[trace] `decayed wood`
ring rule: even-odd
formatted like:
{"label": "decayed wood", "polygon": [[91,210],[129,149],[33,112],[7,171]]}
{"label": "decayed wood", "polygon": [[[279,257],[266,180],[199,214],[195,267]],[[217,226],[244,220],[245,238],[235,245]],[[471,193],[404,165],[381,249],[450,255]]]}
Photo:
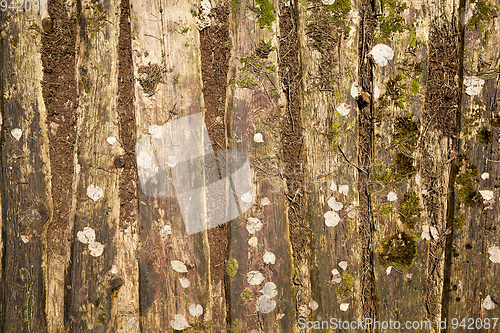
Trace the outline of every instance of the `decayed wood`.
{"label": "decayed wood", "polygon": [[[428,13],[424,13],[421,2],[406,2],[384,3],[378,20],[374,44],[382,43],[390,46],[394,53],[394,58],[386,65],[378,64],[375,56],[373,97],[376,102],[374,112],[375,120],[373,164],[371,169],[370,186],[375,227],[374,231],[375,245],[374,269],[378,302],[378,315],[380,320],[421,321],[426,319],[425,302],[425,289],[427,253],[427,243],[418,236],[422,228],[421,221],[421,191],[418,180],[420,176],[416,169],[417,145],[420,139],[420,124],[422,120],[422,109],[425,90],[425,73],[422,69],[427,68],[427,59],[429,19]],[[400,257],[392,255],[384,246],[390,240],[401,235],[408,238],[408,243],[397,249],[410,252]],[[417,251],[414,258],[413,250]]]}
{"label": "decayed wood", "polygon": [[[491,251],[500,245],[498,234],[498,218],[499,206],[486,195],[486,199],[477,191],[493,191],[494,200],[498,201],[498,194],[496,182],[500,171],[498,148],[498,92],[500,88],[498,82],[499,55],[498,42],[500,35],[500,21],[498,16],[489,15],[483,16],[480,10],[482,5],[489,10],[497,10],[493,6],[500,6],[500,2],[494,1],[471,3],[467,0],[465,8],[463,64],[464,68],[464,79],[462,89],[460,145],[456,161],[455,188],[455,210],[451,226],[453,230],[450,247],[450,257],[451,263],[447,299],[448,304],[447,315],[448,324],[454,317],[467,326],[479,330],[480,321],[470,326],[472,319],[481,318],[485,324],[487,318],[499,317],[500,288],[499,284],[500,264],[494,261]],[[488,332],[495,330],[491,324]]]}
{"label": "decayed wood", "polygon": [[[278,24],[276,12],[277,2],[265,2],[262,8],[269,6],[276,17],[275,21],[268,16],[266,22],[259,21],[264,14],[258,15],[253,2],[249,1],[238,1],[231,16],[230,32],[233,50],[229,68],[231,87],[228,91],[228,101],[229,147],[244,152],[249,158],[254,169],[254,188],[251,192],[256,204],[239,220],[231,223],[230,260],[238,265],[238,270],[232,273],[228,281],[230,309],[229,318],[230,330],[250,329],[278,332],[293,332],[295,325],[295,310],[290,278],[291,272],[291,255],[288,228],[288,219],[285,207],[284,185],[276,170],[280,165],[280,131],[276,124],[283,116],[284,104],[279,92],[277,69],[277,52],[265,47],[261,43],[266,43],[273,48],[278,48],[277,35]],[[276,304],[275,308],[267,314],[259,304],[263,301],[261,291],[265,284],[271,282],[276,285],[277,295],[265,303]],[[264,226],[254,233],[249,233],[247,226],[249,222],[248,218],[258,218]],[[263,275],[264,279],[260,284],[255,285],[254,279],[248,278],[247,274],[256,271]],[[264,255],[267,251],[275,255],[275,262],[264,263]],[[254,239],[258,244],[254,246],[250,245]],[[264,54],[257,51],[258,47],[264,50]]]}
{"label": "decayed wood", "polygon": [[[357,83],[359,23],[358,8],[352,3],[347,2],[349,8],[343,8],[339,1],[327,7],[319,1],[303,2],[299,1],[298,8],[300,21],[299,28],[299,39],[302,74],[302,94],[305,160],[306,217],[311,229],[311,258],[309,264],[310,270],[303,266],[299,268],[310,281],[312,292],[299,299],[299,316],[319,320],[329,320],[329,318],[347,318],[355,320],[361,316],[361,305],[359,276],[360,262],[359,245],[361,241],[357,235],[358,201],[356,103],[350,92],[352,84]],[[329,215],[339,214],[340,222],[336,225],[330,225]],[[332,205],[335,200],[344,206],[340,209]],[[313,306],[316,301],[319,307]]]}
{"label": "decayed wood", "polygon": [[[141,321],[141,329],[146,332],[162,330],[175,326],[177,315],[183,315],[191,326],[210,332],[211,309],[209,270],[209,258],[206,231],[188,236],[176,198],[161,198],[147,197],[140,188],[139,193],[139,254]],[[204,109],[201,85],[199,50],[199,38],[194,11],[199,12],[198,5],[187,1],[167,1],[161,2],[137,0],[131,2],[132,47],[135,81],[135,105],[137,132],[139,138],[148,133],[150,125],[161,125],[167,121],[202,112]],[[201,305],[204,310],[202,317],[194,317],[187,311],[190,304]],[[187,267],[187,273],[174,272],[171,262],[176,260],[183,262]],[[190,284],[189,288],[182,288],[180,278],[188,279]],[[199,209],[204,206],[199,202],[193,202],[191,209]],[[172,234],[165,232],[164,226],[171,226]]]}
{"label": "decayed wood", "polygon": [[47,153],[47,134],[44,128],[46,113],[42,97],[41,80],[43,75],[40,54],[40,36],[36,27],[40,26],[41,16],[31,11],[24,13],[1,13],[2,76],[0,85],[2,89],[2,116],[1,177],[2,217],[5,255],[3,259],[2,292],[1,302],[3,306],[2,321],[0,325],[1,332],[45,332],[43,273],[42,268],[43,228],[49,217],[49,201],[47,195]]}

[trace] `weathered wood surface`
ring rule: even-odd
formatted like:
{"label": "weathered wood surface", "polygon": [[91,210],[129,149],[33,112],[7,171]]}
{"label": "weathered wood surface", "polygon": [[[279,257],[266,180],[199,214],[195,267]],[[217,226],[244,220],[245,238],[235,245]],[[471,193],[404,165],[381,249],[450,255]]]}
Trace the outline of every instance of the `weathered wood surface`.
{"label": "weathered wood surface", "polygon": [[[498,74],[499,2],[365,1],[234,1],[224,3],[189,1],[50,1],[39,12],[1,13],[1,207],[0,328],[1,332],[170,332],[179,327],[191,332],[312,332],[314,327],[302,329],[296,320],[366,319],[433,322],[425,330],[436,333],[438,323],[446,318],[449,332],[454,318],[493,318],[499,316],[498,198]],[[175,184],[175,197],[157,197],[141,185],[139,176],[147,163],[135,156],[143,152],[164,163],[168,140],[157,140],[158,127],[171,121],[176,131],[201,133],[204,128],[198,121],[195,128],[181,121],[201,112],[209,137],[202,138],[203,144],[177,153],[201,155],[210,144],[214,150],[235,149],[248,155],[253,179],[251,208],[223,226],[189,235],[186,214],[204,216],[214,208],[206,188],[190,200],[183,200],[184,189]],[[192,163],[170,165],[163,171],[169,178],[195,188],[223,176],[225,163],[220,154],[217,166]],[[384,67],[369,53],[376,44],[389,45],[395,54]],[[391,255],[403,238],[417,251]],[[245,201],[233,183],[222,191],[235,194],[241,206]],[[92,227],[96,236],[89,244],[80,232]],[[94,198],[91,184],[103,190]],[[186,265],[186,272],[175,266],[177,260]],[[150,141],[157,152],[146,150]]]}

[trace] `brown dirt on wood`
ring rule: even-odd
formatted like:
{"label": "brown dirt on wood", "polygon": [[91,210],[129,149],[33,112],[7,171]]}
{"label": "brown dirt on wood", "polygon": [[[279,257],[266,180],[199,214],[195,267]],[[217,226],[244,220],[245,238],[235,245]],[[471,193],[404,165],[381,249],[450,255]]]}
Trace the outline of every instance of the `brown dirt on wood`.
{"label": "brown dirt on wood", "polygon": [[[214,151],[226,149],[226,137],[225,130],[226,126],[225,107],[226,99],[227,77],[230,53],[229,24],[229,8],[226,6],[213,8],[211,13],[212,19],[211,26],[200,32],[201,56],[201,63],[204,100],[206,108],[205,121]],[[226,223],[207,231],[210,249],[210,260],[211,283],[214,287],[221,282],[226,286],[226,260],[228,256],[229,234],[229,225]],[[212,310],[212,326],[215,331],[223,331],[226,327],[226,313],[221,313],[221,309],[214,303]]]}
{"label": "brown dirt on wood", "polygon": [[[358,171],[359,213],[358,227],[359,229],[361,257],[360,272],[361,282],[362,318],[376,318],[377,314],[376,307],[376,299],[374,282],[373,257],[373,242],[372,237],[374,230],[373,218],[371,208],[371,199],[368,187],[372,157],[373,137],[373,101],[368,102],[360,96],[357,101],[358,109],[358,166],[366,172]],[[376,24],[376,20],[373,14],[372,1],[368,0],[362,0],[360,14],[362,18],[359,29],[359,64],[358,83],[363,92],[368,92],[371,96],[373,95],[371,90],[373,79],[373,64],[372,60],[368,58],[368,54],[373,44],[373,36]]]}
{"label": "brown dirt on wood", "polygon": [[74,146],[76,141],[77,101],[77,89],[75,75],[76,17],[68,14],[68,10],[62,0],[48,0],[47,7],[51,22],[46,21],[44,30],[50,33],[42,33],[41,39],[42,43],[41,56],[44,69],[42,91],[47,111],[47,123],[50,147],[51,178],[51,186],[53,205],[53,219],[47,230],[49,252],[54,251],[63,255],[69,248],[69,240],[65,240],[71,205],[73,176],[74,172]]}
{"label": "brown dirt on wood", "polygon": [[136,122],[133,102],[134,98],[134,77],[132,57],[130,15],[130,9],[129,0],[122,0],[120,5],[121,9],[120,24],[119,47],[118,51],[119,55],[118,74],[118,103],[119,131],[119,140],[126,153],[120,162],[118,167],[123,168],[120,179],[119,187],[120,207],[120,228],[126,228],[136,220],[137,216],[138,205],[137,198],[137,186],[138,182],[137,171],[135,164]]}

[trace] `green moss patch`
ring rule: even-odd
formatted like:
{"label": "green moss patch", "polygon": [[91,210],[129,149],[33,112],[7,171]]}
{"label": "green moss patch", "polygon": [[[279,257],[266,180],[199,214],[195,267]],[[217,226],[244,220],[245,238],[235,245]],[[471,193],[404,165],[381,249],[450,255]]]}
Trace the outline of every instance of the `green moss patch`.
{"label": "green moss patch", "polygon": [[267,0],[254,0],[258,6],[254,7],[254,10],[258,16],[257,23],[262,30],[266,27],[272,32],[272,24],[275,20],[274,7],[271,1]]}
{"label": "green moss patch", "polygon": [[412,192],[406,192],[401,200],[399,204],[398,211],[400,218],[401,222],[409,229],[413,229],[418,221],[419,221],[422,209],[419,202],[419,199],[416,193]]}
{"label": "green moss patch", "polygon": [[470,0],[470,4],[476,4],[472,16],[466,26],[470,29],[476,30],[480,32],[484,31],[486,23],[490,23],[494,13],[497,14],[498,10],[497,6],[491,4],[490,2],[474,0]]}
{"label": "green moss patch", "polygon": [[237,263],[236,259],[232,258],[231,258],[227,260],[226,265],[226,271],[227,275],[233,278],[236,276],[237,271],[239,267],[238,263]]}
{"label": "green moss patch", "polygon": [[256,49],[255,54],[259,57],[263,59],[267,59],[270,53],[270,52],[275,50],[275,48],[276,47],[272,46],[271,40],[267,41],[267,43],[264,39],[260,39],[258,47]]}
{"label": "green moss patch", "polygon": [[413,120],[413,114],[406,114],[408,115],[396,117],[394,121],[394,131],[392,135],[392,140],[391,144],[396,143],[402,147],[407,151],[412,152],[416,149],[418,141],[418,135],[420,126],[418,120]]}
{"label": "green moss patch", "polygon": [[452,170],[454,177],[456,186],[457,184],[458,190],[457,195],[460,201],[459,203],[464,205],[467,207],[481,207],[483,200],[481,195],[476,189],[479,180],[478,177],[478,167],[470,162],[468,158],[462,154],[457,157],[457,158]]}
{"label": "green moss patch", "polygon": [[244,301],[249,301],[253,299],[254,295],[252,291],[248,289],[245,289],[240,295],[242,299],[246,300]]}
{"label": "green moss patch", "polygon": [[414,159],[402,153],[398,153],[394,156],[393,163],[393,172],[395,175],[395,180],[398,182],[409,178],[416,173],[416,169],[414,165],[413,166]]}
{"label": "green moss patch", "polygon": [[347,297],[353,293],[354,281],[354,277],[345,271],[340,273],[342,280],[337,291],[338,294],[342,299]]}
{"label": "green moss patch", "polygon": [[391,203],[387,203],[382,205],[379,207],[379,214],[384,217],[390,217],[395,212],[395,208],[393,204]]}
{"label": "green moss patch", "polygon": [[382,9],[383,7],[384,14],[379,17],[378,21],[378,25],[379,31],[376,36],[376,39],[381,40],[390,37],[392,33],[399,32],[403,32],[410,29],[409,25],[407,24],[405,20],[401,15],[404,10],[408,8],[407,3],[398,4],[397,0],[382,0],[381,3]]}
{"label": "green moss patch", "polygon": [[383,240],[379,248],[378,258],[382,266],[385,268],[392,265],[400,269],[406,269],[411,266],[416,256],[416,242],[413,237],[405,232],[397,232],[390,237]]}

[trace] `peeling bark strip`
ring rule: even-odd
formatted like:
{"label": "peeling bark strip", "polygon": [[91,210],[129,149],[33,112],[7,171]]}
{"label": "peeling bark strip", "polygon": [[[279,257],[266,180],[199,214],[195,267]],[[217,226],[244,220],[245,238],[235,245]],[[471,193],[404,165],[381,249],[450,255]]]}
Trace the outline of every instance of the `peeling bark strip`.
{"label": "peeling bark strip", "polygon": [[2,234],[4,249],[2,264],[0,307],[2,309],[0,327],[1,332],[46,332],[46,323],[44,309],[45,296],[42,266],[43,230],[49,218],[49,201],[47,197],[47,178],[43,175],[47,173],[47,134],[44,128],[46,114],[42,94],[41,80],[43,75],[40,57],[41,43],[38,29],[31,30],[34,23],[38,28],[41,23],[41,17],[38,13],[30,12],[14,15],[10,12],[0,14],[1,77],[0,84],[2,94],[0,98],[1,122],[0,156]]}
{"label": "peeling bark strip", "polygon": [[362,0],[360,12],[361,19],[359,37],[359,71],[358,82],[360,93],[364,92],[368,93],[370,97],[367,102],[361,94],[357,99],[358,113],[358,165],[360,169],[358,173],[359,208],[359,218],[358,222],[359,234],[361,241],[360,250],[361,254],[360,275],[361,284],[362,318],[377,318],[378,314],[376,309],[377,305],[375,291],[373,264],[373,243],[372,238],[374,225],[371,207],[371,198],[368,185],[370,178],[370,170],[372,163],[373,135],[373,62],[368,55],[371,49],[373,42],[373,35],[375,27],[374,8],[375,4],[372,0]]}
{"label": "peeling bark strip", "polygon": [[[227,3],[220,7],[212,8],[211,25],[200,32],[201,64],[201,69],[203,81],[203,96],[206,108],[206,112],[204,117],[214,152],[225,149],[227,145],[226,130],[226,116],[225,112],[229,57],[230,57],[231,42],[229,38],[229,7]],[[228,258],[229,234],[229,225],[226,223],[207,231],[210,249],[210,272],[212,288],[212,332],[224,331],[227,326],[226,267],[226,262]]]}
{"label": "peeling bark strip", "polygon": [[[211,297],[208,242],[206,231],[188,235],[182,216],[177,197],[160,198],[149,196],[141,189],[139,193],[139,244],[138,256],[140,275],[140,294],[141,328],[143,332],[154,332],[186,327],[186,319],[189,325],[200,330],[209,330],[211,319]],[[199,5],[186,0],[170,1],[132,0],[131,5],[131,23],[133,58],[135,80],[135,98],[134,103],[138,138],[142,137],[155,129],[152,125],[160,126],[165,123],[204,111],[199,49],[200,43],[197,26],[197,18],[200,11]],[[194,199],[183,208],[203,214],[205,207],[203,200]],[[203,315],[195,317],[190,314],[190,305],[203,307]],[[186,174],[186,182],[193,182],[194,172]],[[179,129],[182,134],[191,133],[192,128]],[[187,184],[176,184],[182,191]],[[184,142],[182,135],[178,140]],[[158,155],[166,153],[159,150]]]}
{"label": "peeling bark strip", "polygon": [[441,319],[444,272],[449,194],[448,194],[451,171],[450,158],[456,157],[453,146],[454,145],[452,136],[455,135],[459,96],[458,76],[459,72],[459,36],[456,25],[451,22],[440,22],[434,21],[432,26],[429,41],[429,54],[428,69],[422,128],[422,136],[419,165],[422,185],[432,194],[423,196],[423,214],[429,228],[436,228],[437,234],[431,235],[428,251],[426,291],[426,299],[425,303],[428,320],[435,322]]}
{"label": "peeling bark strip", "polygon": [[46,230],[46,249],[44,255],[44,279],[48,296],[46,300],[45,309],[47,316],[48,332],[60,332],[64,330],[65,306],[66,285],[69,281],[66,275],[67,266],[70,255],[70,246],[72,230],[72,198],[74,175],[74,148],[76,140],[76,119],[77,97],[75,77],[75,51],[76,29],[75,2],[66,2],[55,0],[50,0],[47,4],[46,11],[42,11],[43,20],[39,28],[42,44],[42,59],[44,75],[42,84],[43,90],[43,96],[47,111],[46,125],[48,129],[49,144],[52,205],[51,221]]}

